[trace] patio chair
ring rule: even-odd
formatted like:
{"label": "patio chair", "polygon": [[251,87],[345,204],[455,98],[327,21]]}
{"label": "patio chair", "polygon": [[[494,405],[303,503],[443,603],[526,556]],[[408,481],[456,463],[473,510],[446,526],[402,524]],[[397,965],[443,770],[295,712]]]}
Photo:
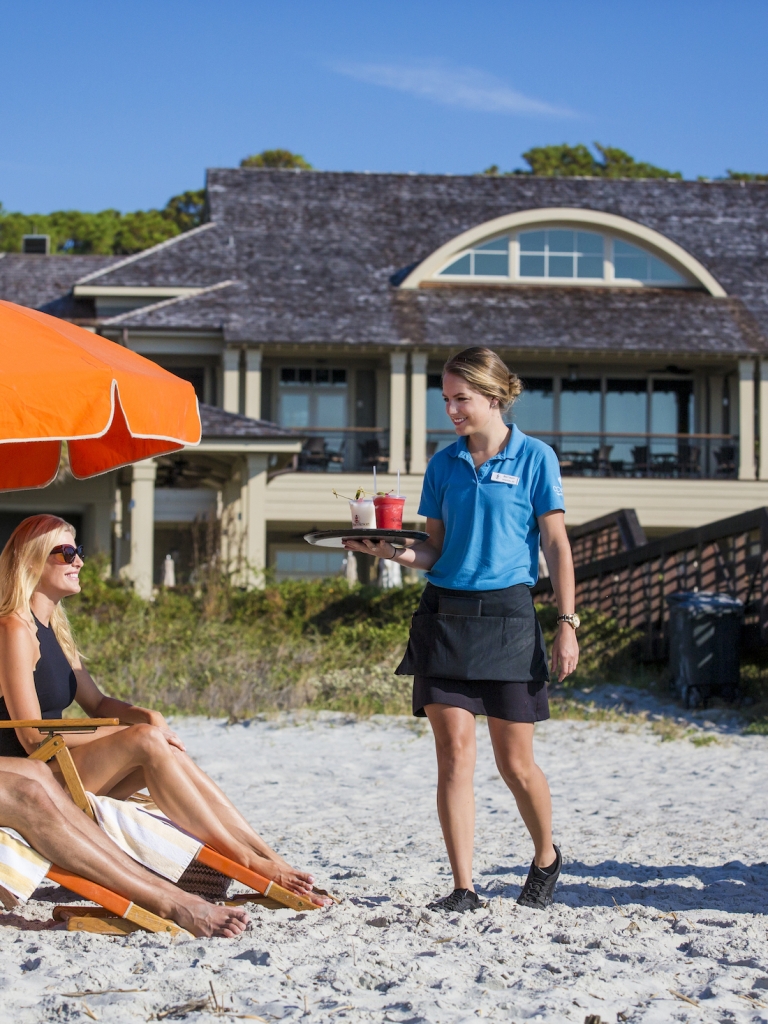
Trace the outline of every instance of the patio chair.
{"label": "patio chair", "polygon": [[378,439],[374,438],[360,442],[359,446],[360,450],[360,466],[366,468],[378,467],[388,462],[390,456],[383,452],[381,445]]}
{"label": "patio chair", "polygon": [[308,439],[303,446],[299,458],[299,467],[304,470],[309,469],[316,469],[325,470],[330,460],[329,454],[327,450],[325,438],[321,436],[315,436]]}
{"label": "patio chair", "polygon": [[[101,727],[119,725],[118,719],[65,719],[61,720],[17,720],[0,722],[0,728],[34,728],[48,733],[48,737],[29,757],[47,762],[55,757],[74,803],[93,819],[97,818],[70,753],[64,742],[63,733],[90,733]],[[299,911],[318,909],[316,904],[289,891],[271,880],[226,857],[207,845],[194,841],[197,847],[194,857],[195,863],[247,886],[269,901]],[[122,845],[119,833],[108,831],[109,836],[136,860],[135,850]],[[140,798],[134,802],[147,808],[154,807],[153,801]],[[179,830],[166,818],[169,835],[175,836]],[[158,870],[152,863],[146,863],[151,870]],[[96,801],[110,799],[95,797]]]}
{"label": "patio chair", "polygon": [[631,451],[633,460],[631,470],[633,475],[639,474],[643,476],[647,475],[649,468],[649,447],[646,445],[632,447]]}
{"label": "patio chair", "polygon": [[737,470],[736,459],[736,447],[733,445],[725,445],[714,450],[714,455],[716,462],[716,475],[721,476],[730,476],[735,475]]}

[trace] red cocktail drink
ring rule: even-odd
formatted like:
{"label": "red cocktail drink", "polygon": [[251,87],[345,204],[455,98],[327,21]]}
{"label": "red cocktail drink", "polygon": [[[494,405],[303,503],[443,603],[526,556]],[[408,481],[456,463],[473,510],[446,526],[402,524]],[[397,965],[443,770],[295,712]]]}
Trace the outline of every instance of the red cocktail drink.
{"label": "red cocktail drink", "polygon": [[389,495],[378,495],[373,498],[376,511],[376,524],[378,529],[402,530],[402,522],[405,497]]}

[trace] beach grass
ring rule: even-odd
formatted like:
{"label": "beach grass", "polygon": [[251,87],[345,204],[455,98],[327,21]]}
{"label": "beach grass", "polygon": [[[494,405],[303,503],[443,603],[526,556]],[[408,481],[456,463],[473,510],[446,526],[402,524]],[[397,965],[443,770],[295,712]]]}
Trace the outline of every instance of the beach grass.
{"label": "beach grass", "polygon": [[[205,586],[159,590],[154,601],[142,601],[127,584],[107,578],[104,564],[91,558],[82,571],[83,592],[66,603],[78,643],[98,684],[111,695],[172,714],[227,716],[232,722],[265,713],[305,709],[338,711],[364,716],[375,714],[410,714],[411,677],[393,675],[406,645],[411,617],[418,604],[422,587],[413,583],[387,592],[371,586],[349,587],[343,578],[309,581],[268,582],[264,589],[247,591],[233,586],[225,579],[208,579]],[[606,682],[662,691],[665,685],[663,671],[641,664],[636,657],[638,632],[623,628],[601,613],[584,609],[579,637],[582,657],[577,672],[552,693],[552,717],[630,722],[623,708],[597,708],[582,697],[583,691]],[[556,610],[549,605],[537,609],[549,644],[555,629]]]}

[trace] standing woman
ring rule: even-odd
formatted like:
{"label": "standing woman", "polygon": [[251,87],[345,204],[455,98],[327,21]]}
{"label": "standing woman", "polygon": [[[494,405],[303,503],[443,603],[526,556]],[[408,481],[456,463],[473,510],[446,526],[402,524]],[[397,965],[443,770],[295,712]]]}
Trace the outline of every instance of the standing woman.
{"label": "standing woman", "polygon": [[408,648],[397,674],[414,674],[413,713],[428,717],[434,733],[438,764],[437,809],[454,877],[454,891],[428,906],[432,909],[458,913],[481,905],[472,878],[475,809],[473,779],[476,758],[475,715],[486,716],[498,771],[511,791],[534,844],[534,860],[517,903],[541,910],[550,905],[562,864],[560,850],[553,845],[549,786],[533,755],[534,723],[549,718],[546,651],[530,590],[537,580],[540,537],[558,606],[558,628],[552,651],[552,672],[561,682],[578,665],[573,564],[564,522],[564,505],[558,460],[552,448],[505,423],[502,416],[522,391],[522,383],[491,349],[473,346],[445,363],[442,395],[459,440],[429,460],[418,513],[427,519],[428,540],[400,552],[387,542],[351,541],[345,546],[427,571],[428,582],[413,620]]}

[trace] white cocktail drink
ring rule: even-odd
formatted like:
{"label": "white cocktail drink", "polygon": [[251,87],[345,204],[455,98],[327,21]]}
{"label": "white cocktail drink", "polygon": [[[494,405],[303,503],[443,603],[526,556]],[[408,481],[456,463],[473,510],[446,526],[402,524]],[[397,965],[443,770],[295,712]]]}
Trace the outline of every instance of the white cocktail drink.
{"label": "white cocktail drink", "polygon": [[358,529],[376,529],[376,513],[374,504],[372,498],[362,498],[359,500],[349,500],[350,511],[353,528]]}

